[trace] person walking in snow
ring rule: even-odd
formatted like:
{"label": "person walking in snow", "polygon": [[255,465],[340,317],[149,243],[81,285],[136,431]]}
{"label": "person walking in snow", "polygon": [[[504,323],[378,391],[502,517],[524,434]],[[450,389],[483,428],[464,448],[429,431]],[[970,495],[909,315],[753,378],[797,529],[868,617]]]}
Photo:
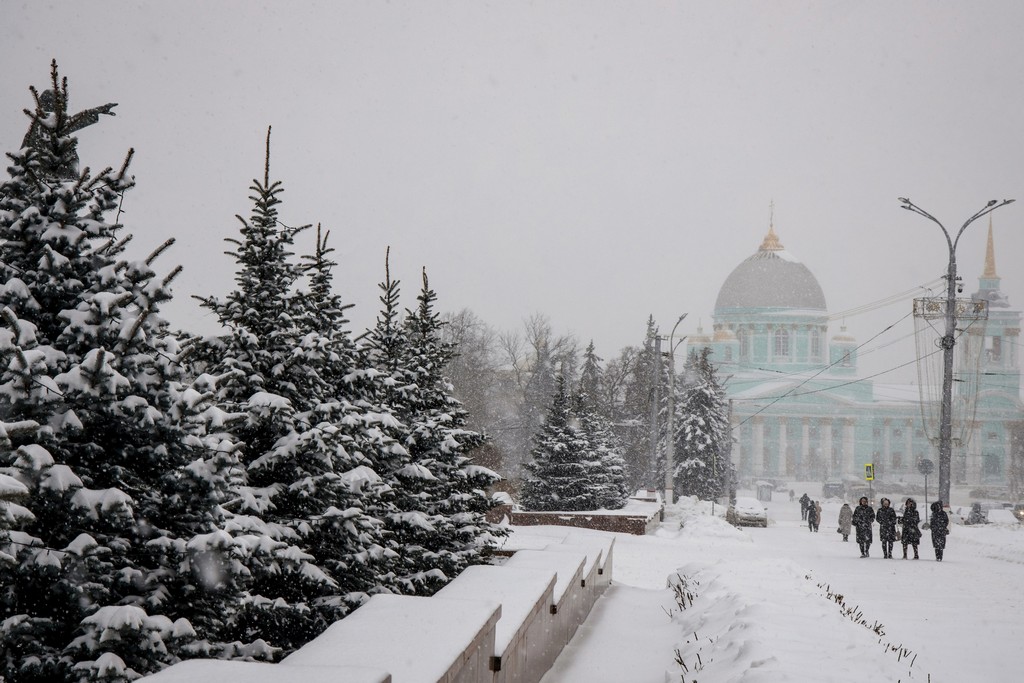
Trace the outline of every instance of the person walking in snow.
{"label": "person walking in snow", "polygon": [[851,532],[853,510],[845,501],[839,512],[838,527],[839,533],[841,533],[844,542],[848,542],[848,538]]}
{"label": "person walking in snow", "polygon": [[809,502],[806,511],[806,517],[808,524],[809,532],[816,532],[820,522],[817,510],[813,502]]}
{"label": "person walking in snow", "polygon": [[903,548],[903,559],[907,559],[908,544],[913,547],[914,556],[913,559],[919,559],[918,548],[922,533],[919,526],[920,522],[920,516],[916,508],[916,503],[914,499],[908,498],[905,502],[902,516],[898,518],[901,525],[901,540]]}
{"label": "person walking in snow", "polygon": [[806,522],[808,518],[808,514],[810,503],[810,498],[805,492],[799,499],[801,506],[801,519]]}
{"label": "person walking in snow", "polygon": [[891,501],[887,498],[881,498],[881,506],[877,512],[876,519],[879,525],[879,536],[882,546],[884,559],[892,559],[892,551],[896,536],[897,515],[895,509],[891,507]]}
{"label": "person walking in snow", "polygon": [[812,501],[811,504],[814,510],[815,514],[815,520],[814,531],[817,532],[819,531],[819,526],[822,519],[822,508],[819,501]]}
{"label": "person walking in snow", "polygon": [[935,552],[936,561],[942,561],[946,542],[946,538],[949,532],[949,519],[947,513],[943,510],[942,501],[938,500],[930,505],[931,515],[930,526],[932,541]]}
{"label": "person walking in snow", "polygon": [[872,525],[875,519],[875,511],[869,506],[867,497],[860,497],[859,504],[852,514],[852,522],[856,530],[856,538],[860,548],[862,558],[867,558],[869,555],[869,549],[873,539]]}

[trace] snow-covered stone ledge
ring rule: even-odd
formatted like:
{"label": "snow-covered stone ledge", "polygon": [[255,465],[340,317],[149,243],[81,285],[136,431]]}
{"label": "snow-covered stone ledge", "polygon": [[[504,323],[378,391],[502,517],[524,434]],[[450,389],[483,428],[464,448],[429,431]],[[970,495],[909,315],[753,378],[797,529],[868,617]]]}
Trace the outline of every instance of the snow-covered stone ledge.
{"label": "snow-covered stone ledge", "polygon": [[538,683],[589,614],[596,601],[611,582],[613,538],[586,535],[566,536],[561,544],[554,539],[542,549],[523,549],[499,565],[470,567],[433,597],[377,595],[346,618],[330,626],[324,633],[277,664],[207,660],[187,660],[143,680],[156,683],[360,683]]}
{"label": "snow-covered stone ledge", "polygon": [[563,526],[600,531],[638,535],[645,535],[658,525],[663,517],[663,506],[660,499],[655,493],[650,498],[631,497],[624,508],[616,510],[579,511],[575,512],[559,511],[546,512],[521,510],[511,506],[504,509],[503,514],[513,526]]}

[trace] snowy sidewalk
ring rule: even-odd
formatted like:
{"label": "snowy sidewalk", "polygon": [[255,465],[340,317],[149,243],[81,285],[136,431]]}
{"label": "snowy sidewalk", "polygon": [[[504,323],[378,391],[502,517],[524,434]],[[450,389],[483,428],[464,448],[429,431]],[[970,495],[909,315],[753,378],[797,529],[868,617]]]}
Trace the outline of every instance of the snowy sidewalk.
{"label": "snowy sidewalk", "polygon": [[[565,683],[768,682],[926,681],[951,683],[1016,681],[1018,647],[1024,635],[1018,616],[1022,613],[1019,585],[1024,548],[1024,528],[955,529],[946,563],[933,563],[930,548],[922,547],[922,561],[883,560],[876,541],[874,558],[861,560],[853,543],[844,543],[826,523],[819,534],[810,534],[783,503],[771,503],[773,524],[767,529],[737,529],[684,504],[670,511],[669,519],[651,536],[616,535],[615,581],[542,683]],[[686,580],[685,592],[693,598],[683,609],[665,581],[678,573]],[[530,543],[530,534],[560,534],[556,528],[516,528],[516,543]],[[825,520],[831,520],[833,511],[826,505]],[[677,652],[688,672],[675,661]]]}

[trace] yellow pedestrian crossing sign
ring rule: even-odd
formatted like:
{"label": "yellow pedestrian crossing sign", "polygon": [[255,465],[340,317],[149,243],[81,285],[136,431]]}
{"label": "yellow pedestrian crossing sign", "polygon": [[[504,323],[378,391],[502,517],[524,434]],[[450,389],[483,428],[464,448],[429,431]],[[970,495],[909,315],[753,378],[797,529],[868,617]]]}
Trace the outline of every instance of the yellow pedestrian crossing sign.
{"label": "yellow pedestrian crossing sign", "polygon": [[865,464],[865,481],[874,481],[874,469],[873,464]]}

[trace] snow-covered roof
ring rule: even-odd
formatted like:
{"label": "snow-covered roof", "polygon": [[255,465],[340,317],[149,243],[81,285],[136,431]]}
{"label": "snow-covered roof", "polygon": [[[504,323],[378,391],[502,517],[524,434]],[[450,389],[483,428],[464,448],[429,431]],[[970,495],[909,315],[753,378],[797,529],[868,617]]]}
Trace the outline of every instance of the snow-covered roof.
{"label": "snow-covered roof", "polygon": [[825,297],[818,281],[808,268],[784,250],[770,250],[762,249],[738,265],[727,278],[720,289],[715,305],[715,314],[720,315],[730,310],[743,309],[782,308],[796,310],[809,311],[811,315],[820,315],[827,310]]}

